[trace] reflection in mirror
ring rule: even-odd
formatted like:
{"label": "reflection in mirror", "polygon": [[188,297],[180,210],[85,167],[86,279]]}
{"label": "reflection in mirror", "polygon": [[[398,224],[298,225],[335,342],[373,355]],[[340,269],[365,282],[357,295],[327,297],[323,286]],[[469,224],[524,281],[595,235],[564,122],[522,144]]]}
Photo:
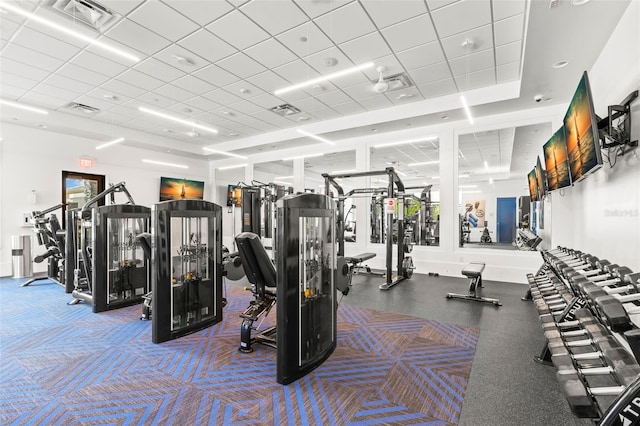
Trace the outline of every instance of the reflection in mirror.
{"label": "reflection in mirror", "polygon": [[516,250],[517,226],[528,226],[528,217],[530,202],[528,195],[527,174],[534,165],[543,145],[552,133],[550,122],[531,125],[478,132],[460,135],[458,141],[459,181],[459,247],[478,247],[509,250]]}
{"label": "reflection in mirror", "polygon": [[230,251],[235,251],[235,245],[234,236],[241,232],[241,219],[240,214],[241,196],[241,192],[232,190],[230,194],[229,189],[240,185],[245,177],[245,167],[239,167],[225,170],[216,169],[215,175],[216,189],[216,202],[223,207],[222,230],[223,228],[223,244],[228,247]]}
{"label": "reflection in mirror", "polygon": [[[439,142],[437,138],[430,137],[405,143],[382,144],[372,147],[370,153],[370,170],[375,171],[382,171],[389,167],[394,167],[405,187],[404,215],[405,227],[405,240],[413,244],[435,246],[440,245],[439,225],[440,221],[439,176]],[[370,195],[371,211],[371,243],[384,243],[387,217],[384,212],[384,202],[387,192],[388,180],[387,176],[371,177],[371,186],[373,190]],[[397,222],[397,211],[393,220]],[[395,241],[398,235],[393,235]]]}

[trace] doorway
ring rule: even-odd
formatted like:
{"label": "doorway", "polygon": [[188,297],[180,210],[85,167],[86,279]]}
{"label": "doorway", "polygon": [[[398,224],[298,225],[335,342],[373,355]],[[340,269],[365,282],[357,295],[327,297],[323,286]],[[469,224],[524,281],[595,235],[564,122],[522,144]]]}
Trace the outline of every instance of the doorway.
{"label": "doorway", "polygon": [[510,243],[515,240],[516,220],[516,197],[508,197],[506,198],[497,198],[497,217],[496,232],[497,242],[502,243]]}

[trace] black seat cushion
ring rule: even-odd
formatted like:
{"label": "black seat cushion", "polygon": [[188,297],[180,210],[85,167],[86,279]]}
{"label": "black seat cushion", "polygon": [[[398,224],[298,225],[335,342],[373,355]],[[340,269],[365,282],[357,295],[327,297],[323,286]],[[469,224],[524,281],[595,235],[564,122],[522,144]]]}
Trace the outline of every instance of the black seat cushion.
{"label": "black seat cushion", "polygon": [[259,286],[276,287],[277,277],[275,268],[268,255],[257,234],[249,232],[244,232],[239,234],[235,237],[236,243],[245,273],[250,283]]}

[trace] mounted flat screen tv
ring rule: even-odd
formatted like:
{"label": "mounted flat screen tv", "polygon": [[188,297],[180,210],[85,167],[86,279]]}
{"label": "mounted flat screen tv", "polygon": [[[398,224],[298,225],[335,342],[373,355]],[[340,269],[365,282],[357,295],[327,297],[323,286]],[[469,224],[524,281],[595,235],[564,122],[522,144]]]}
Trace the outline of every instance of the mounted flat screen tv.
{"label": "mounted flat screen tv", "polygon": [[538,201],[538,194],[537,181],[535,168],[529,172],[528,177],[528,182],[530,197],[530,201],[533,202]]}
{"label": "mounted flat screen tv", "polygon": [[602,160],[598,136],[597,119],[595,115],[587,73],[585,71],[574,94],[564,119],[564,129],[568,153],[571,179],[574,184],[602,166]]}
{"label": "mounted flat screen tv", "polygon": [[230,206],[241,207],[242,205],[242,187],[234,185],[228,185],[227,192],[227,206],[232,207]]}
{"label": "mounted flat screen tv", "polygon": [[543,146],[544,157],[547,180],[548,191],[553,191],[571,186],[571,175],[569,169],[569,164],[567,148],[564,132],[564,127],[560,127],[554,134]]}
{"label": "mounted flat screen tv", "polygon": [[538,200],[542,200],[542,198],[546,195],[547,191],[547,180],[546,176],[545,171],[542,167],[541,161],[539,156],[537,156],[537,160],[535,168],[536,181],[537,185],[538,195]]}
{"label": "mounted flat screen tv", "polygon": [[160,192],[160,201],[187,199],[204,199],[204,182],[177,178],[161,177]]}

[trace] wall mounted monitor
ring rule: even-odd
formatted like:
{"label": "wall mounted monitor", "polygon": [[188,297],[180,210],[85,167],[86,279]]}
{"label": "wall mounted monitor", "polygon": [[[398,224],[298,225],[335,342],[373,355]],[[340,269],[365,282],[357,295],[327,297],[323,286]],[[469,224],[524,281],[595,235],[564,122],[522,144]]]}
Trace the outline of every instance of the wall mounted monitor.
{"label": "wall mounted monitor", "polygon": [[586,71],[585,71],[574,94],[564,119],[564,129],[568,153],[571,178],[574,183],[582,179],[592,172],[600,168],[602,164],[597,125],[598,120],[595,116],[589,83]]}
{"label": "wall mounted monitor", "polygon": [[547,180],[548,191],[553,191],[571,186],[571,175],[569,169],[569,162],[566,141],[564,131],[564,127],[560,127],[554,134],[543,146],[544,157]]}
{"label": "wall mounted monitor", "polygon": [[528,184],[530,196],[530,201],[533,202],[538,201],[538,197],[537,180],[536,175],[535,168],[529,172],[528,177]]}
{"label": "wall mounted monitor", "polygon": [[542,200],[542,198],[546,195],[547,191],[547,179],[545,171],[542,166],[539,155],[537,158],[535,169],[536,180],[538,193],[538,200]]}
{"label": "wall mounted monitor", "polygon": [[186,199],[197,199],[202,200],[204,197],[204,182],[177,178],[161,177],[160,192],[159,201],[177,200]]}

